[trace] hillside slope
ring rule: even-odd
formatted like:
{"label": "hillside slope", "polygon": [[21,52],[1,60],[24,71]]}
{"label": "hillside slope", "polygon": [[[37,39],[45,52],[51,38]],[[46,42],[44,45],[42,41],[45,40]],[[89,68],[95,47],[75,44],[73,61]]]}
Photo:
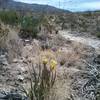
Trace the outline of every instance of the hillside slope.
{"label": "hillside slope", "polygon": [[32,4],[23,3],[19,2],[16,2],[12,0],[0,0],[0,8],[3,9],[1,8],[6,9],[14,10],[23,11],[30,11],[38,13],[44,13],[42,12],[47,13],[58,13],[65,12],[63,13],[68,12],[70,11],[59,9],[57,8],[52,6],[46,5]]}

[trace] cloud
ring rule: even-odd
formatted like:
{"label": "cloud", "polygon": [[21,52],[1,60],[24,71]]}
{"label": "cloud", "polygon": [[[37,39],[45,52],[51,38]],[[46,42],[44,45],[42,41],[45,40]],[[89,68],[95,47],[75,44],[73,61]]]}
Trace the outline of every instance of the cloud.
{"label": "cloud", "polygon": [[90,3],[88,2],[89,3],[84,3],[79,6],[84,10],[82,11],[87,10],[100,10],[100,1],[96,2],[92,2]]}
{"label": "cloud", "polygon": [[29,4],[34,3],[45,4],[47,0],[13,0],[15,1],[27,3],[31,3]]}
{"label": "cloud", "polygon": [[94,10],[100,10],[100,0],[94,0],[96,1],[92,0],[91,1],[89,0],[86,1],[86,0],[83,1],[83,0],[80,2],[78,1],[77,3],[73,2],[69,3],[66,4],[66,8],[64,8],[72,11],[81,11]]}
{"label": "cloud", "polygon": [[[27,3],[32,3],[45,4],[49,4],[50,2],[50,4],[55,1],[51,0],[13,0],[15,1]],[[54,0],[57,2],[59,0]]]}
{"label": "cloud", "polygon": [[92,9],[100,9],[100,1],[96,2],[93,2],[89,3],[89,2],[81,4],[82,9],[83,8]]}

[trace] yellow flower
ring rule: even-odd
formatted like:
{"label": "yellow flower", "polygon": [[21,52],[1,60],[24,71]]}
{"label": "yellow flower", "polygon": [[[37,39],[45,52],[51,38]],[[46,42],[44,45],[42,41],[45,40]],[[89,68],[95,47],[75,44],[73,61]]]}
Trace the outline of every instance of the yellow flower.
{"label": "yellow flower", "polygon": [[50,63],[50,68],[51,70],[55,70],[56,66],[57,66],[57,62],[55,60],[51,60]]}
{"label": "yellow flower", "polygon": [[48,62],[48,60],[45,56],[42,61],[44,63],[42,64],[47,64]]}

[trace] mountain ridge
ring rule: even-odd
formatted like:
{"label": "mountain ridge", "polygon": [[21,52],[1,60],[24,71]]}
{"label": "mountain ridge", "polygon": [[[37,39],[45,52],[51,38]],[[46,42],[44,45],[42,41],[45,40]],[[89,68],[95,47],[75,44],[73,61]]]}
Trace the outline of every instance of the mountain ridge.
{"label": "mountain ridge", "polygon": [[7,0],[3,1],[5,0],[0,0],[0,9],[6,9],[11,10],[15,10],[22,11],[20,10],[25,11],[31,11],[37,13],[37,12],[50,13],[66,13],[70,12],[70,11],[57,8],[52,6],[46,5],[34,4],[30,4],[26,3],[18,2],[11,0]]}

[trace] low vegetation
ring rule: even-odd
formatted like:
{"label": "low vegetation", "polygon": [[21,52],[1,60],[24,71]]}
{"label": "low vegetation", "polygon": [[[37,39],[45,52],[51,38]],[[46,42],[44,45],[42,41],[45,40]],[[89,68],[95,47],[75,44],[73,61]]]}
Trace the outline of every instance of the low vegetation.
{"label": "low vegetation", "polygon": [[[25,65],[25,66],[29,70],[27,70],[23,68],[22,70],[26,70],[21,73],[19,68],[17,75],[19,74],[23,76],[23,75],[27,73],[28,77],[24,77],[28,79],[27,80],[23,81],[24,79],[25,78],[21,77],[21,82],[26,84],[25,82],[28,80],[29,84],[29,88],[28,89],[22,86],[21,91],[25,93],[26,97],[30,100],[60,100],[58,99],[49,99],[51,95],[50,93],[56,86],[54,87],[55,84],[58,85],[57,90],[59,90],[58,88],[64,84],[69,86],[67,89],[71,88],[72,89],[74,90],[74,94],[73,92],[69,93],[71,94],[72,100],[77,100],[75,96],[83,96],[84,100],[87,98],[91,98],[91,100],[95,100],[92,98],[97,98],[97,100],[99,100],[100,96],[100,74],[98,68],[97,69],[98,66],[87,63],[90,59],[92,63],[95,63],[91,60],[92,58],[92,53],[93,55],[93,60],[94,58],[94,51],[90,48],[92,47],[85,47],[87,46],[70,40],[66,41],[60,36],[52,34],[55,30],[57,33],[56,28],[61,27],[58,29],[71,29],[71,31],[84,32],[82,31],[87,32],[88,30],[86,29],[90,29],[89,32],[91,32],[90,30],[92,29],[90,24],[91,24],[92,19],[90,18],[91,14],[91,13],[83,15],[79,15],[79,18],[77,15],[73,14],[66,15],[62,16],[52,15],[53,16],[47,15],[33,15],[35,14],[27,15],[29,14],[21,15],[20,13],[13,11],[0,11],[0,17],[1,23],[5,24],[4,25],[0,25],[0,48],[4,48],[4,47],[8,49],[7,54],[8,59],[12,60],[13,63],[16,68],[17,64],[19,64],[19,66]],[[19,26],[20,27],[19,31],[19,35],[17,31],[18,40],[13,38],[8,40],[9,31],[11,32],[12,28],[18,27]],[[28,53],[26,55],[21,53],[20,48],[20,44],[26,44],[22,46],[27,48],[25,49],[24,47],[23,52]],[[98,31],[95,35],[99,37],[100,37],[100,32]],[[56,73],[56,67],[59,66],[58,71],[57,75]],[[13,58],[17,58],[16,55],[20,56],[17,60]],[[81,81],[84,81],[84,84],[80,85]],[[39,39],[39,33],[42,33]],[[62,83],[59,82],[63,80],[65,81]],[[72,84],[68,82],[72,81],[73,80]],[[63,92],[62,87],[60,92]],[[66,84],[66,79],[67,81],[69,84]],[[27,37],[30,40],[26,40]],[[64,70],[64,74],[62,70],[62,68]],[[93,97],[91,97],[91,94],[93,94]],[[31,41],[32,38],[36,38],[34,39]],[[96,19],[94,23],[98,22],[96,21]],[[35,52],[39,52],[37,53],[35,55]],[[82,60],[84,59],[87,60],[87,61]],[[43,32],[40,31],[43,29]],[[18,41],[21,40],[21,43]],[[64,87],[65,91],[67,90]],[[56,81],[56,77],[58,78]],[[67,97],[65,95],[65,94],[63,96]],[[96,30],[92,31],[95,32]],[[21,39],[19,37],[20,35]],[[26,56],[21,56],[24,55]],[[29,60],[28,57],[30,58]],[[34,62],[32,61],[35,60]],[[70,72],[67,71],[69,70]],[[79,81],[78,79],[79,76]],[[58,96],[59,97],[62,95]]]}
{"label": "low vegetation", "polygon": [[30,17],[24,16],[21,21],[21,26],[20,35],[22,38],[35,37],[36,37],[39,31],[39,26],[41,22],[39,18]]}
{"label": "low vegetation", "polygon": [[13,25],[17,25],[20,21],[20,17],[18,15],[15,11],[0,11],[0,20],[5,24],[9,24],[13,26]]}
{"label": "low vegetation", "polygon": [[0,25],[0,48],[5,48],[6,46],[7,39],[9,31],[8,29],[2,29],[1,23]]}
{"label": "low vegetation", "polygon": [[95,34],[97,35],[96,36],[100,38],[100,32]]}
{"label": "low vegetation", "polygon": [[[48,59],[49,58],[43,57],[44,58],[40,60],[42,60],[42,63],[37,64],[37,66],[34,66],[31,61],[27,61],[27,63],[31,79],[30,82],[30,89],[28,91],[24,88],[22,87],[21,91],[23,91],[26,95],[27,96],[29,97],[29,100],[47,100],[47,99],[49,100],[49,96],[51,89],[52,89],[55,82],[56,76],[56,68],[57,64],[56,60],[53,60],[53,58],[50,62]],[[37,73],[36,68],[38,68],[38,72]],[[30,69],[31,68],[33,69]]]}
{"label": "low vegetation", "polygon": [[14,26],[20,26],[20,32],[19,36],[23,37],[21,38],[35,37],[36,37],[40,30],[41,23],[42,24],[48,22],[45,20],[43,20],[43,16],[35,16],[31,14],[30,16],[26,15],[21,15],[20,13],[13,11],[0,11],[0,20],[5,24],[7,24],[13,27]]}
{"label": "low vegetation", "polygon": [[52,31],[58,32],[57,31],[56,29],[55,31],[55,27],[56,26],[52,25],[52,21],[50,21],[50,16],[45,15],[41,14],[37,15],[31,14],[30,15],[26,14],[23,15],[18,12],[12,11],[0,11],[0,20],[5,24],[7,24],[13,27],[15,26],[16,27],[20,26],[20,30],[19,35],[21,38],[30,38],[28,37],[36,38],[38,34],[41,30],[42,26],[47,33],[52,33]]}

